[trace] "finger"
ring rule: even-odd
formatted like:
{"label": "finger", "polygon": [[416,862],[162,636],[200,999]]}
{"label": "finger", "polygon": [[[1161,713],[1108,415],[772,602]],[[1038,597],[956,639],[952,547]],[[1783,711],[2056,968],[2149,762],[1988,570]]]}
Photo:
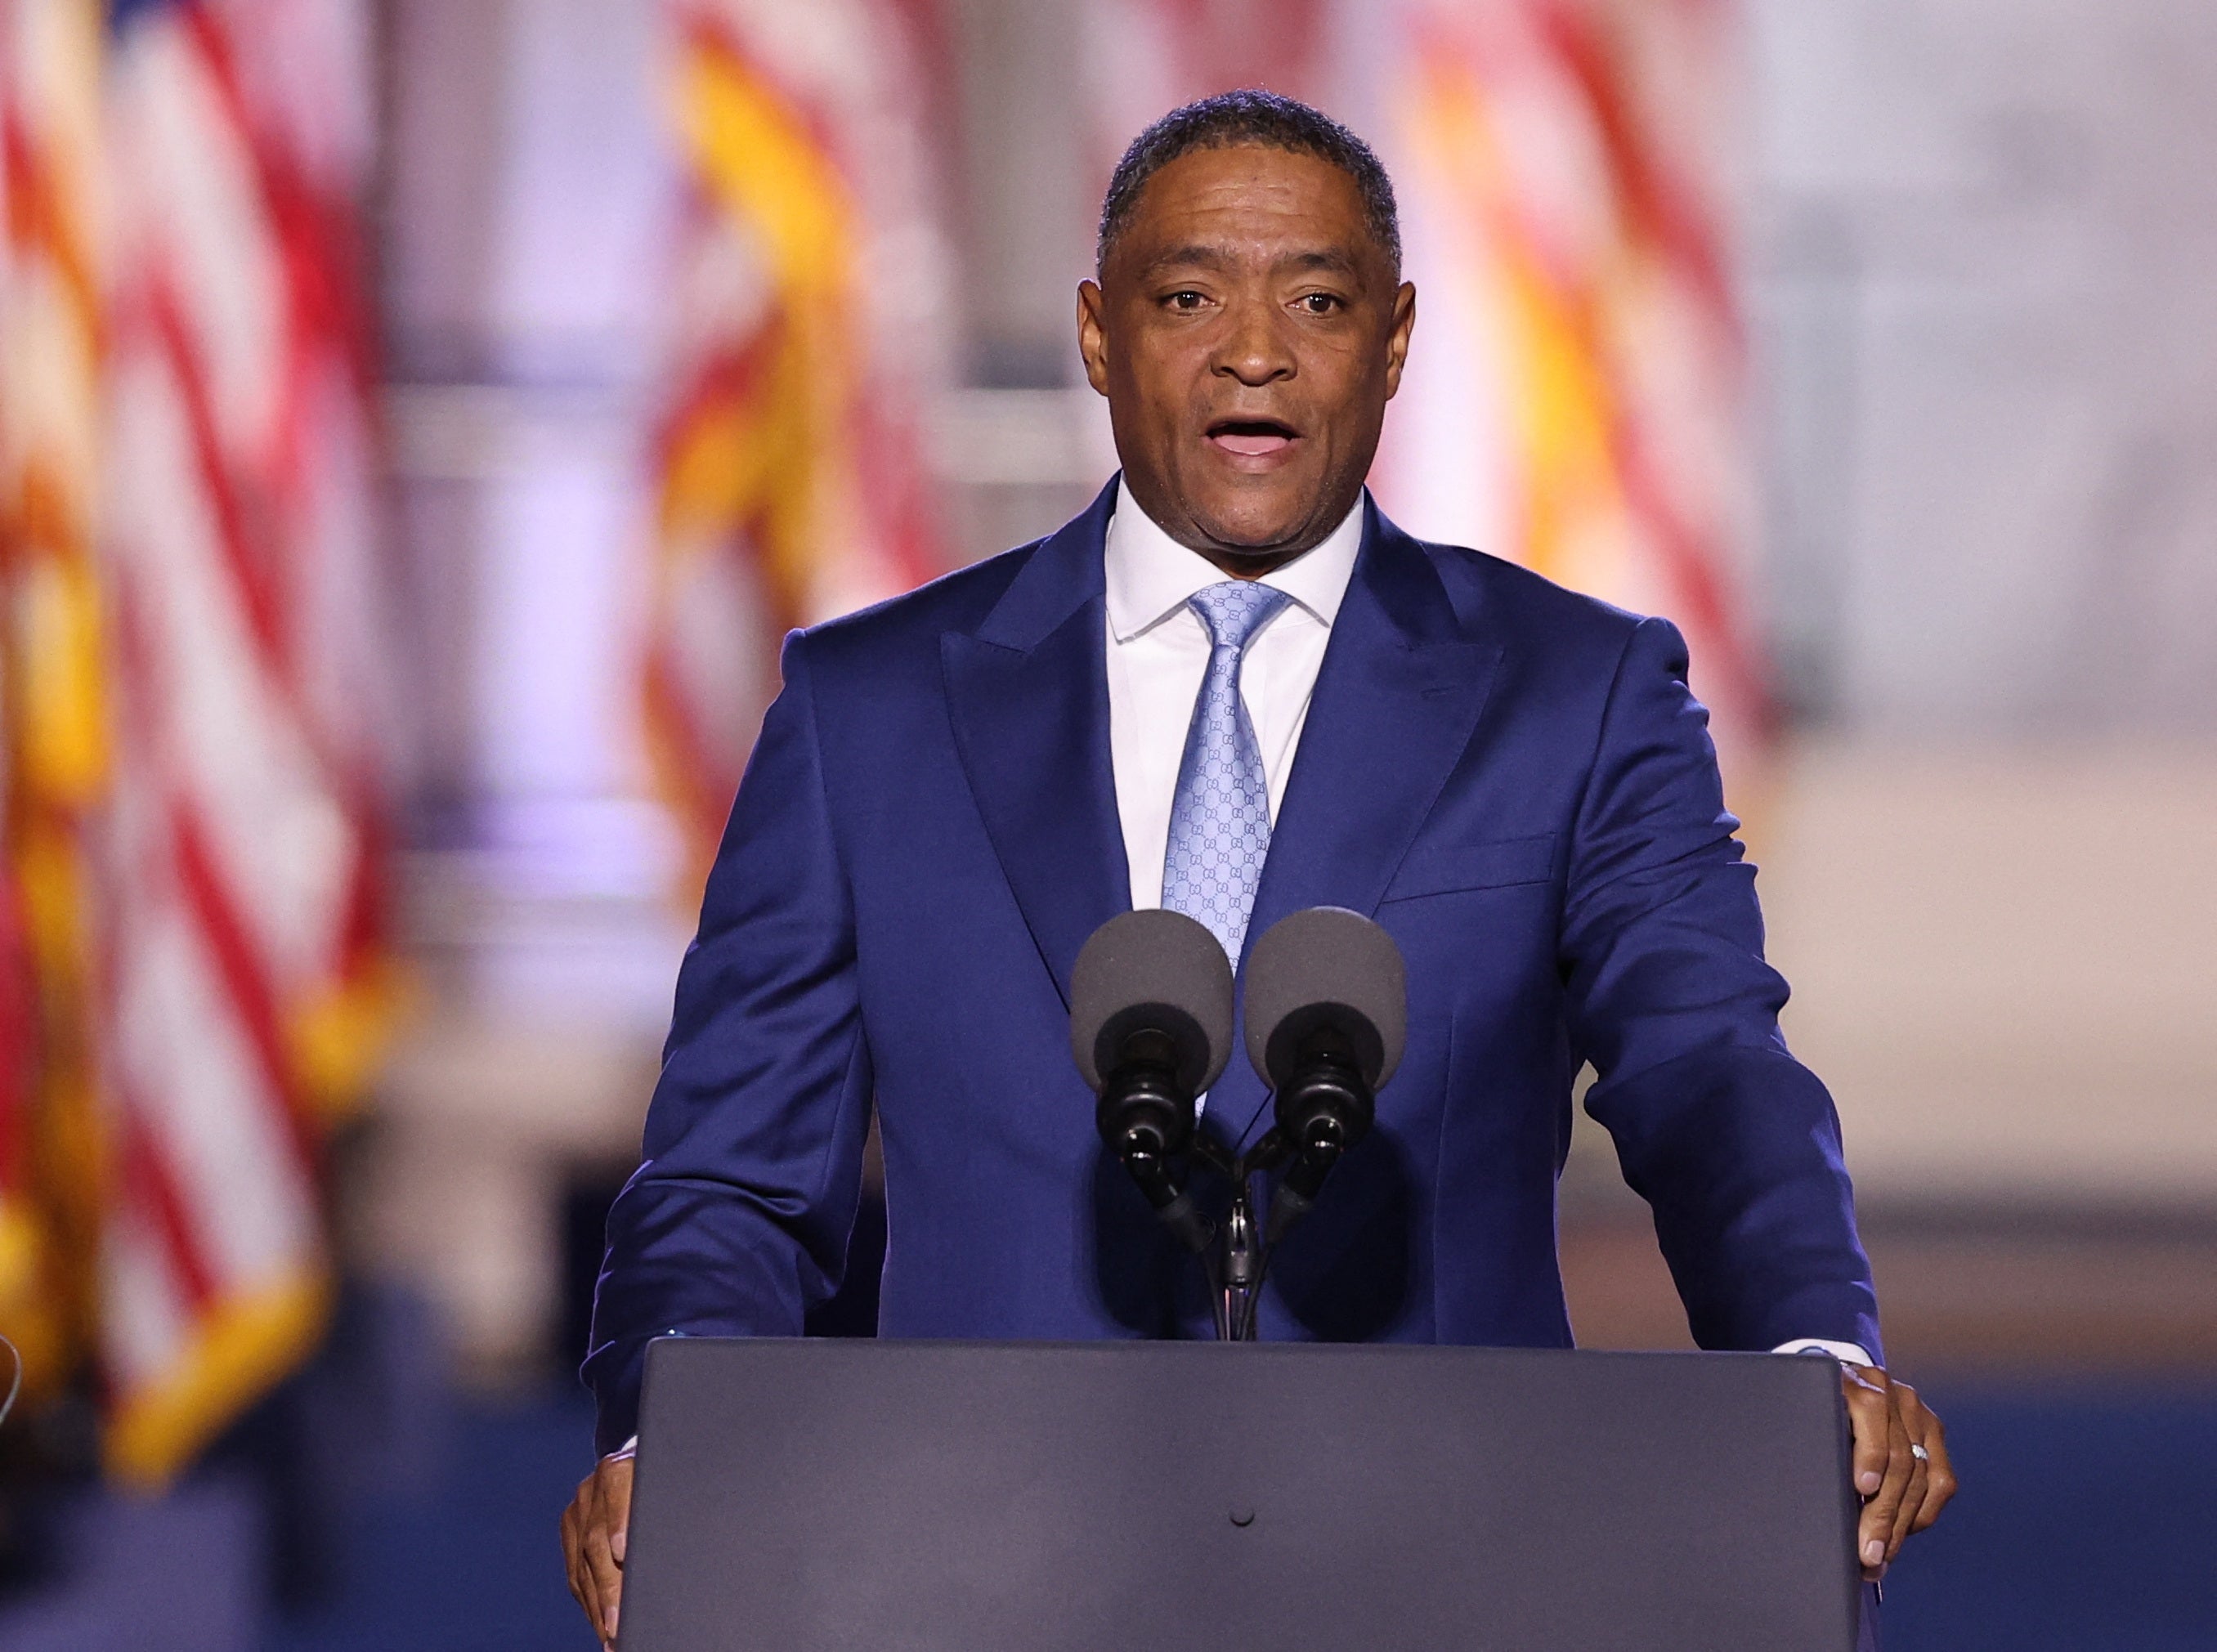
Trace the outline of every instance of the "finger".
{"label": "finger", "polygon": [[561,1573],[570,1587],[570,1597],[580,1606],[585,1606],[585,1593],[578,1583],[577,1570],[577,1499],[572,1498],[561,1514]]}
{"label": "finger", "polygon": [[1887,1403],[1883,1373],[1847,1367],[1843,1372],[1843,1387],[1847,1402],[1853,1441],[1851,1475],[1856,1492],[1866,1500],[1878,1495],[1889,1462],[1889,1408]]}
{"label": "finger", "polygon": [[1893,1404],[1900,1419],[1912,1462],[1911,1478],[1888,1544],[1888,1563],[1898,1556],[1901,1544],[1916,1528],[1930,1492],[1930,1452],[1924,1443],[1929,1415],[1913,1385],[1896,1380],[1891,1384]]}
{"label": "finger", "polygon": [[565,1581],[572,1594],[583,1605],[579,1589],[575,1544],[573,1535],[574,1499],[572,1504],[565,1507],[559,1521],[559,1532],[565,1569]]}
{"label": "finger", "polygon": [[616,1636],[621,1586],[621,1573],[609,1550],[608,1532],[605,1525],[597,1520],[587,1534],[584,1550],[594,1586],[596,1609],[592,1615],[595,1627],[604,1641],[613,1641]]}
{"label": "finger", "polygon": [[1912,1456],[1924,1452],[1910,1498],[1905,1500],[1909,1515],[1903,1537],[1930,1528],[1954,1492],[1954,1477],[1945,1452],[1943,1427],[1911,1385],[1897,1380],[1891,1384],[1906,1431],[1912,1443]]}
{"label": "finger", "polygon": [[602,1476],[602,1525],[608,1536],[608,1547],[614,1574],[604,1593],[607,1635],[611,1644],[616,1636],[620,1615],[622,1575],[627,1546],[628,1516],[633,1460],[627,1456],[605,1464],[606,1473]]}
{"label": "finger", "polygon": [[573,1597],[591,1620],[596,1609],[590,1597],[589,1576],[583,1563],[582,1544],[584,1510],[589,1500],[590,1482],[587,1481],[565,1510],[561,1520],[561,1537],[567,1582]]}
{"label": "finger", "polygon": [[1911,1452],[1909,1459],[1911,1466],[1908,1482],[1887,1541],[1885,1563],[1889,1564],[1897,1557],[1902,1544],[1914,1528],[1929,1489],[1929,1464]]}
{"label": "finger", "polygon": [[1889,1556],[1893,1532],[1917,1461],[1908,1450],[1909,1439],[1897,1413],[1889,1405],[1884,1413],[1887,1455],[1880,1488],[1865,1506],[1859,1527],[1858,1554],[1868,1580],[1874,1581]]}
{"label": "finger", "polygon": [[573,1593],[596,1637],[600,1637],[602,1619],[602,1609],[596,1580],[586,1558],[584,1541],[582,1532],[578,1545]]}
{"label": "finger", "polygon": [[615,1609],[614,1589],[620,1586],[616,1569],[609,1564],[607,1546],[608,1495],[605,1473],[596,1470],[580,1501],[577,1522],[579,1567],[584,1586],[583,1604],[594,1632],[606,1644],[612,1642],[614,1631],[610,1626]]}
{"label": "finger", "polygon": [[627,1456],[610,1459],[604,1466],[602,1484],[604,1523],[609,1532],[610,1550],[620,1569],[627,1559],[627,1530],[633,1470],[633,1459]]}
{"label": "finger", "polygon": [[596,1480],[580,1494],[576,1521],[577,1570],[578,1575],[577,1598],[596,1637],[606,1638],[603,1628],[605,1609],[599,1575],[591,1561],[591,1548],[598,1521],[598,1489]]}
{"label": "finger", "polygon": [[1927,1409],[1922,1420],[1924,1426],[1923,1441],[1930,1456],[1928,1484],[1925,1497],[1913,1530],[1921,1531],[1931,1526],[1957,1490],[1958,1483],[1945,1444],[1944,1431],[1939,1419]]}

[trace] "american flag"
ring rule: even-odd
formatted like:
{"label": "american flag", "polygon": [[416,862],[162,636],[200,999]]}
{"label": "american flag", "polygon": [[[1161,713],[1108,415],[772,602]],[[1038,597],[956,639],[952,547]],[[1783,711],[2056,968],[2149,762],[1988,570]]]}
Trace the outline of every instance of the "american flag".
{"label": "american flag", "polygon": [[777,641],[785,631],[898,594],[942,566],[921,436],[927,396],[946,377],[947,259],[935,203],[941,194],[933,138],[940,61],[932,9],[921,0],[670,0],[672,101],[687,190],[667,386],[655,453],[659,501],[657,561],[645,685],[650,754],[689,843],[692,873],[705,873],[776,675]]}
{"label": "american flag", "polygon": [[1751,462],[1742,420],[1743,338],[1730,269],[1728,194],[1733,12],[1714,0],[1402,0],[1389,126],[1378,135],[1399,179],[1420,316],[1410,367],[1389,422],[1377,480],[1384,503],[1412,531],[1504,554],[1568,585],[1679,623],[1693,651],[1693,687],[1709,706],[1728,768],[1758,752],[1770,718],[1766,675],[1749,601]]}
{"label": "american flag", "polygon": [[102,20],[98,0],[0,0],[0,1326],[23,1352],[28,1391],[35,1402],[69,1372],[88,1341],[100,1195],[94,1069],[97,977],[92,946],[92,823],[107,775],[100,590],[94,552],[101,321],[96,261]]}
{"label": "american flag", "polygon": [[126,1478],[164,1478],[313,1343],[328,1291],[318,1149],[328,1118],[363,1083],[384,1000],[379,786],[386,706],[372,485],[371,361],[356,206],[370,146],[368,20],[363,0],[145,0],[117,8],[108,68],[108,286],[102,540],[108,605],[115,755],[107,815],[104,901],[109,1187],[102,1251],[102,1339],[112,1400],[108,1455]]}

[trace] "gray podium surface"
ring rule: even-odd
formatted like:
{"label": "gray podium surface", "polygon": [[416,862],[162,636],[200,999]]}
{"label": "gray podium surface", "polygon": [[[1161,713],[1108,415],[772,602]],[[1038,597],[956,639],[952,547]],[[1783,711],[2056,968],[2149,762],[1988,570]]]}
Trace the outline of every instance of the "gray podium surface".
{"label": "gray podium surface", "polygon": [[1137,1343],[1043,1344],[663,1339],[649,1353],[622,1618],[621,1652],[942,1652],[1071,1649],[1468,1649],[1850,1652],[1856,1638],[1855,1507],[1837,1366],[1829,1359],[1278,1344]]}

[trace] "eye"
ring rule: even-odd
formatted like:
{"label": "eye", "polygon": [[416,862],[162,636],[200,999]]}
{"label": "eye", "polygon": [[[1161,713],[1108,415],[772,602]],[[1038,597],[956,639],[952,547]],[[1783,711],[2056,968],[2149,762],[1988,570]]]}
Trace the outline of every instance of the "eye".
{"label": "eye", "polygon": [[1202,307],[1207,301],[1204,295],[1194,290],[1182,290],[1167,295],[1164,302],[1172,310],[1183,312],[1191,312]]}
{"label": "eye", "polygon": [[1337,295],[1319,292],[1303,295],[1296,301],[1306,313],[1319,316],[1330,314],[1343,307],[1343,302]]}

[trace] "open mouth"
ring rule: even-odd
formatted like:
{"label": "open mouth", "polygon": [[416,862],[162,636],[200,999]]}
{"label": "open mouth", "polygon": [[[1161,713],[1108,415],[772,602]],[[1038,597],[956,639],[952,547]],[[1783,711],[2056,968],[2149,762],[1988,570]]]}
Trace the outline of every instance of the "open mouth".
{"label": "open mouth", "polygon": [[1220,421],[1208,427],[1207,439],[1225,451],[1244,457],[1261,457],[1282,451],[1298,438],[1298,433],[1287,424],[1270,419],[1232,419]]}

